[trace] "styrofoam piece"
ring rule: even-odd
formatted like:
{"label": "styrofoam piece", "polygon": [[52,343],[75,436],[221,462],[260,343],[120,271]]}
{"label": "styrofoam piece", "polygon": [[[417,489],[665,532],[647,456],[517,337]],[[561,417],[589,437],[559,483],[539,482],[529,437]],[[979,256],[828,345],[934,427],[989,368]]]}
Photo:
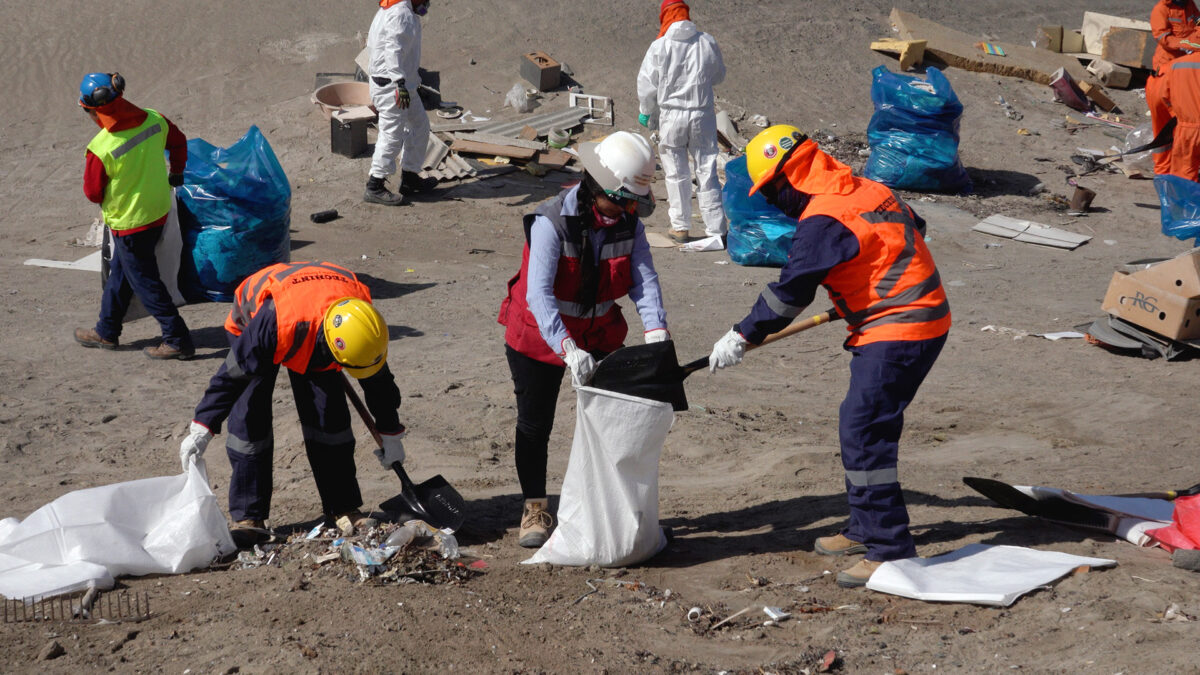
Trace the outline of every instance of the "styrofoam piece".
{"label": "styrofoam piece", "polygon": [[995,214],[974,226],[971,230],[1022,242],[1072,250],[1090,240],[1091,236],[1078,234],[1032,221]]}
{"label": "styrofoam piece", "polygon": [[871,576],[866,585],[868,589],[914,599],[943,602],[957,602],[996,606],[1009,606],[1022,595],[1065,576],[1080,567],[1108,567],[1117,565],[1115,560],[1078,556],[1059,552],[1038,550],[1016,546],[992,546],[981,544],[970,544],[956,551],[929,558],[914,558],[885,562]]}
{"label": "styrofoam piece", "polygon": [[478,127],[477,132],[487,133],[509,137],[517,137],[523,127],[527,125],[532,127],[538,132],[539,136],[548,134],[551,129],[571,129],[580,124],[589,115],[588,111],[580,108],[567,107],[563,109],[538,115],[523,117],[513,120],[498,122]]}
{"label": "styrofoam piece", "polygon": [[81,590],[92,582],[103,588],[111,587],[113,579],[122,575],[175,574],[206,566],[217,557],[236,550],[217,500],[208,484],[202,459],[180,475],[149,478],[73,491],[63,495],[18,522],[7,518],[0,530],[0,593],[8,598],[43,597]]}
{"label": "styrofoam piece", "polygon": [[716,114],[717,131],[733,149],[740,152],[744,149],[747,144],[746,139],[740,135],[727,112],[720,110]]}
{"label": "styrofoam piece", "polygon": [[560,494],[557,526],[547,541],[525,564],[546,563],[577,566],[594,565],[617,567],[636,564],[655,555],[666,546],[666,538],[659,524],[658,471],[661,450],[675,418],[671,404],[589,387],[577,387],[577,416],[574,439]]}
{"label": "styrofoam piece", "polygon": [[96,251],[88,255],[75,261],[61,261],[35,258],[25,260],[23,264],[32,266],[36,266],[59,269],[77,270],[95,272],[101,272],[101,251]]}

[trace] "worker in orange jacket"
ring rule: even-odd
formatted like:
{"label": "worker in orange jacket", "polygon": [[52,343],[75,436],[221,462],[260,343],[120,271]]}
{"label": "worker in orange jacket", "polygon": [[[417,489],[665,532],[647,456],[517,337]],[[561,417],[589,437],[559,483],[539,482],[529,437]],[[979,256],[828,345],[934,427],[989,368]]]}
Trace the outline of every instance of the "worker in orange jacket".
{"label": "worker in orange jacket", "polygon": [[1162,88],[1162,100],[1177,121],[1170,153],[1170,174],[1196,181],[1200,172],[1200,51],[1176,59],[1168,65]]}
{"label": "worker in orange jacket", "polygon": [[[1159,0],[1153,8],[1150,21],[1152,34],[1158,44],[1152,61],[1153,71],[1147,81],[1145,92],[1151,116],[1153,134],[1155,138],[1172,116],[1171,110],[1166,105],[1163,92],[1169,64],[1174,60],[1194,50],[1200,51],[1200,35],[1197,31],[1197,25],[1200,21],[1200,12],[1192,0]],[[1154,158],[1156,174],[1172,173],[1171,145],[1166,145],[1152,151]]]}

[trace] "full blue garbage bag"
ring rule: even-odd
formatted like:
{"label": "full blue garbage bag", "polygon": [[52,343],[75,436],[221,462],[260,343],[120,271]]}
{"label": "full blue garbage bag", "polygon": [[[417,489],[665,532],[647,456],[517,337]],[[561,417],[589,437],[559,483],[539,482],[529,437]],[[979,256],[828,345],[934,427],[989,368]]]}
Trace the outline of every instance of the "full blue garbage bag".
{"label": "full blue garbage bag", "polygon": [[1153,180],[1161,204],[1161,225],[1163,234],[1182,240],[1197,238],[1195,245],[1200,246],[1200,183],[1173,175],[1156,175]]}
{"label": "full blue garbage bag", "polygon": [[731,259],[737,264],[749,266],[782,266],[786,263],[797,224],[797,219],[788,217],[772,205],[759,193],[748,197],[749,191],[753,184],[748,175],[745,156],[741,156],[725,165],[726,181],[722,191],[722,199],[729,226],[727,249]]}
{"label": "full blue garbage bag", "polygon": [[889,72],[885,66],[878,66],[873,72],[871,95],[875,110],[868,126],[869,157],[863,176],[891,187],[918,191],[969,192],[973,186],[958,157],[959,123],[963,108],[946,77],[936,68],[927,68],[926,79]]}
{"label": "full blue garbage bag", "polygon": [[228,148],[218,148],[201,139],[189,139],[184,185],[178,191],[184,250],[180,289],[189,301],[232,301],[235,287],[249,275],[268,265],[290,260],[290,184],[268,142],[256,126],[251,126],[245,135]]}

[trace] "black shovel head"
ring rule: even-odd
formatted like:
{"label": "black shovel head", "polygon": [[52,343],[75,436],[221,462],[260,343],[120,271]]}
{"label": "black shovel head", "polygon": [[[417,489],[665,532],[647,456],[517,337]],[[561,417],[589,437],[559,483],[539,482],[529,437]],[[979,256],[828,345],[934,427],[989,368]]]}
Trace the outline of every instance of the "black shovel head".
{"label": "black shovel head", "polygon": [[687,374],[679,364],[673,340],[620,348],[600,361],[589,386],[657,401],[670,403],[675,411],[684,411],[689,409],[682,381]]}
{"label": "black shovel head", "polygon": [[1029,515],[1046,519],[1057,523],[1112,533],[1116,531],[1117,517],[1110,513],[1072,502],[1056,496],[1038,499],[1025,494],[1011,485],[996,480],[976,477],[966,477],[962,479],[965,484],[1003,507],[1017,510]]}
{"label": "black shovel head", "polygon": [[396,472],[401,475],[402,489],[401,493],[379,504],[382,510],[391,514],[410,514],[428,523],[436,528],[457,531],[462,525],[465,519],[465,499],[439,474],[419,484],[413,484],[401,467]]}

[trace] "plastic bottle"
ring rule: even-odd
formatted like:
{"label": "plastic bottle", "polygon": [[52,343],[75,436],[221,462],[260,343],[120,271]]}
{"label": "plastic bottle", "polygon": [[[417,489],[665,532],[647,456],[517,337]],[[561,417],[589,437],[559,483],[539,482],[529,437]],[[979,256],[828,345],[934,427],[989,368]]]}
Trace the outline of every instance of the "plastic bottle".
{"label": "plastic bottle", "polygon": [[418,533],[417,529],[413,526],[409,524],[405,525],[393,531],[385,541],[381,548],[403,548],[413,541],[417,537]]}
{"label": "plastic bottle", "polygon": [[438,531],[434,536],[437,541],[437,545],[435,549],[443,558],[450,559],[455,559],[459,557],[459,549],[457,541],[453,534]]}

